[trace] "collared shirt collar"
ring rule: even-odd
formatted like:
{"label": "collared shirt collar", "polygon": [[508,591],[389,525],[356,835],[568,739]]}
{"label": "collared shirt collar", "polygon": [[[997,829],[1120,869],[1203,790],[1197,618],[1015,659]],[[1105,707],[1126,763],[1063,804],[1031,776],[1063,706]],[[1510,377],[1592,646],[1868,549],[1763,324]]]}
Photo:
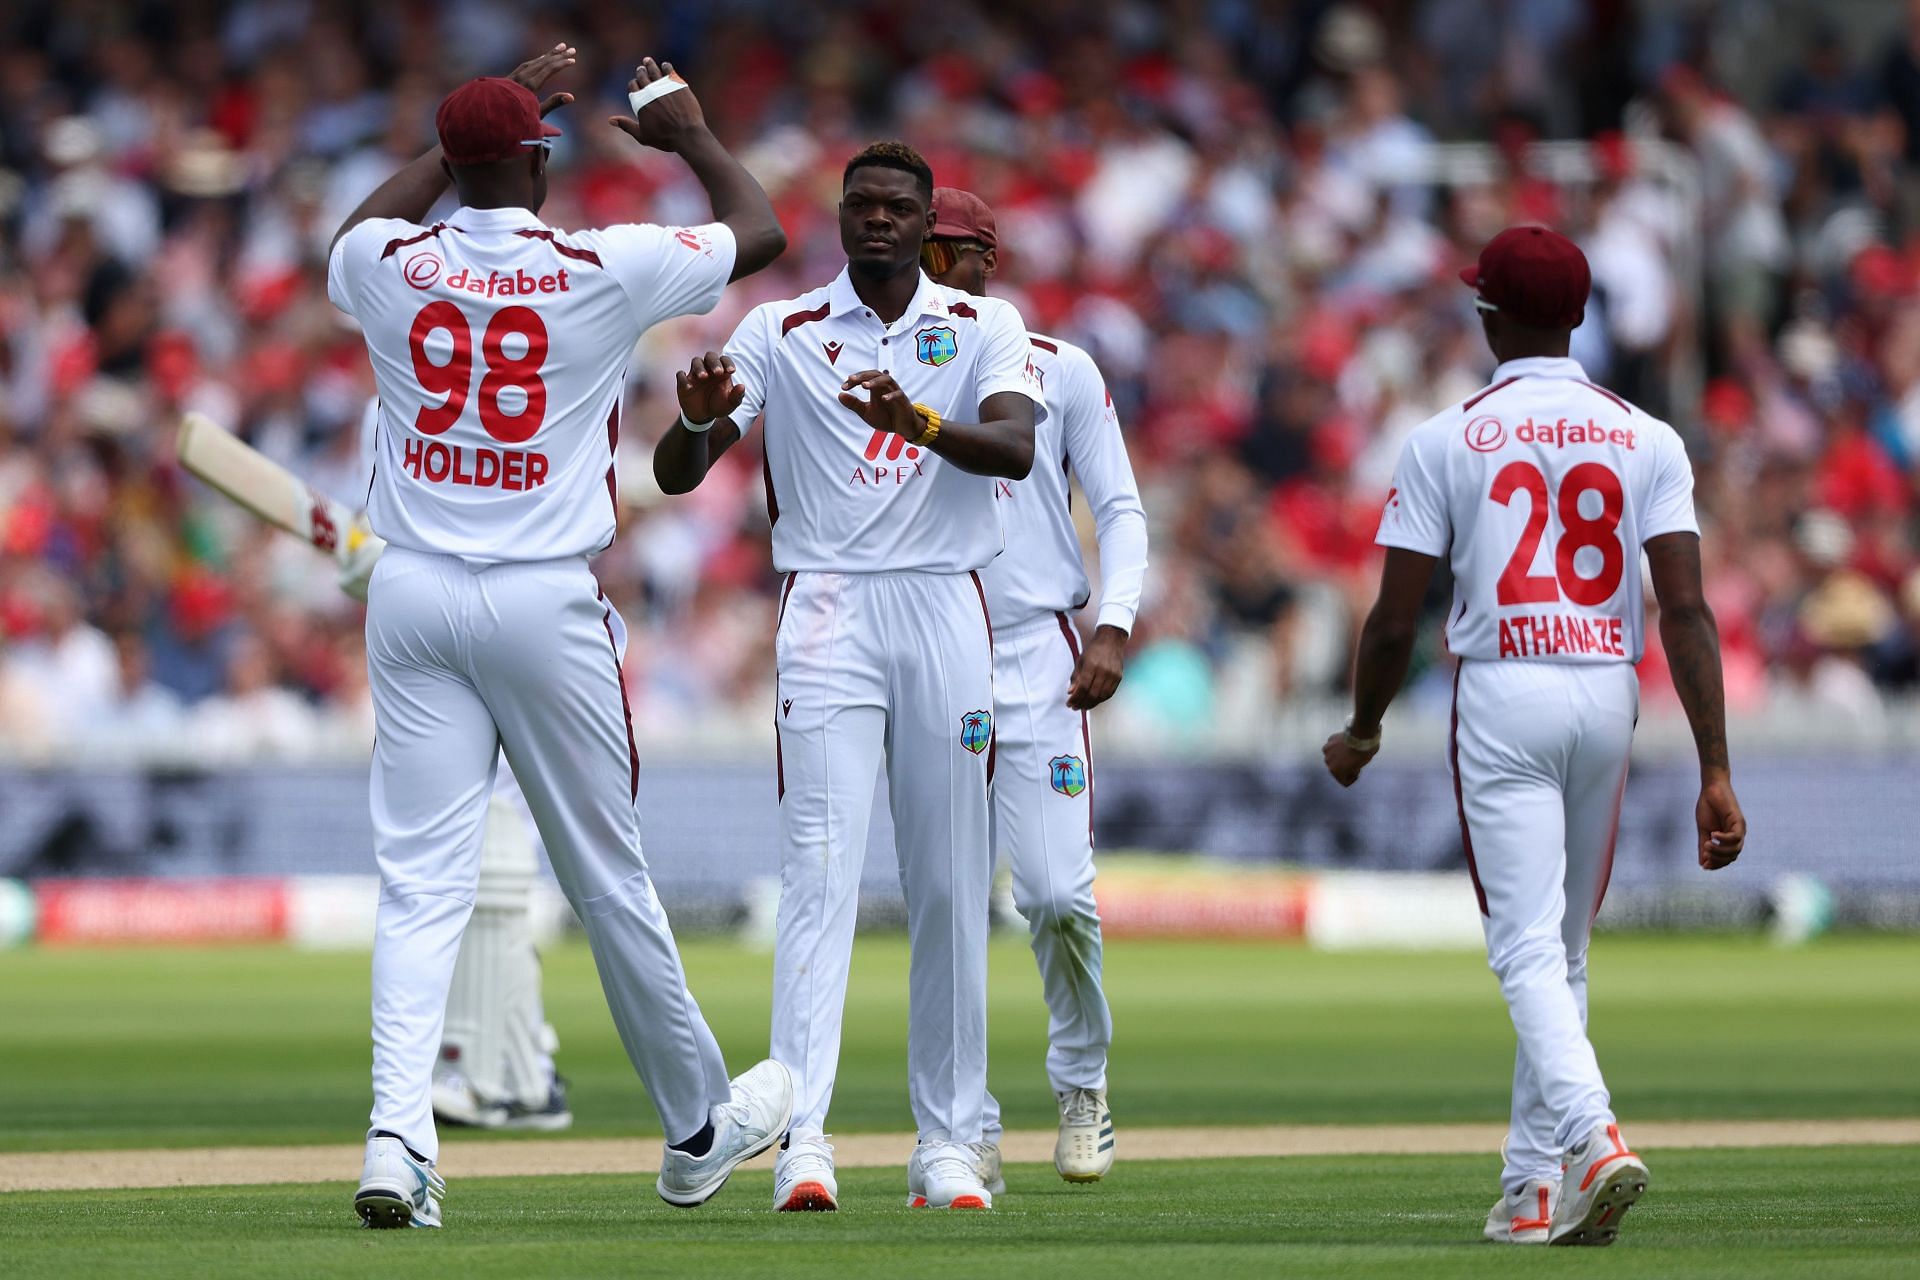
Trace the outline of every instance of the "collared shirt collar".
{"label": "collared shirt collar", "polygon": [[[923,314],[945,318],[949,313],[947,304],[938,287],[921,269],[918,273],[919,282],[914,296],[906,309],[896,321],[884,327],[886,333],[893,334],[915,325]],[[852,315],[865,313],[870,310],[855,291],[851,281],[850,268],[843,268],[830,286],[829,301],[833,315]]]}
{"label": "collared shirt collar", "polygon": [[1494,371],[1492,382],[1496,383],[1527,376],[1542,376],[1568,378],[1583,381],[1588,380],[1583,368],[1578,361],[1569,357],[1528,357],[1503,362]]}
{"label": "collared shirt collar", "polygon": [[498,230],[545,229],[545,224],[530,210],[518,207],[478,208],[462,205],[446,218],[447,225],[465,230]]}

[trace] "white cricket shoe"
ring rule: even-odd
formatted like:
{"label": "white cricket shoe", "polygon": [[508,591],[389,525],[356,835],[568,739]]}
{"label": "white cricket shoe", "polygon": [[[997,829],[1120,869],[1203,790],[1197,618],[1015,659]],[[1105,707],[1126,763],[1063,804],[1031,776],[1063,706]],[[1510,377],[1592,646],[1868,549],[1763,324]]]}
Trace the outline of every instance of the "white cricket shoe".
{"label": "white cricket shoe", "polygon": [[774,1171],[774,1208],[782,1212],[825,1212],[837,1210],[837,1183],[832,1148],[823,1135],[792,1140],[777,1156]]}
{"label": "white cricket shoe", "polygon": [[967,1145],[949,1142],[922,1142],[917,1144],[907,1166],[909,1206],[942,1209],[992,1209],[992,1194],[982,1182],[973,1149]]}
{"label": "white cricket shoe", "polygon": [[1067,1182],[1084,1183],[1098,1181],[1110,1170],[1114,1160],[1114,1130],[1105,1089],[1070,1089],[1057,1093],[1061,1119],[1055,1154],[1056,1171]]}
{"label": "white cricket shoe", "polygon": [[1003,1194],[1006,1190],[1001,1149],[996,1142],[981,1141],[966,1145],[973,1155],[980,1183],[993,1195]]}
{"label": "white cricket shoe", "polygon": [[1559,1181],[1555,1179],[1528,1179],[1504,1194],[1489,1212],[1483,1233],[1485,1239],[1493,1242],[1526,1245],[1545,1244],[1559,1195]]}
{"label": "white cricket shoe", "polygon": [[432,1077],[431,1094],[432,1111],[437,1121],[457,1126],[495,1127],[504,1110],[480,1098],[460,1069],[442,1062],[437,1064]]}
{"label": "white cricket shoe", "polygon": [[1650,1178],[1646,1164],[1624,1144],[1617,1124],[1598,1125],[1566,1153],[1559,1201],[1554,1211],[1548,1242],[1552,1245],[1607,1246],[1616,1239],[1621,1219],[1645,1192]]}
{"label": "white cricket shoe", "polygon": [[353,1205],[367,1228],[393,1228],[406,1227],[441,1228],[441,1203],[447,1184],[429,1163],[415,1160],[400,1139],[382,1135],[368,1140],[361,1181]]}
{"label": "white cricket shoe", "polygon": [[666,1145],[655,1189],[664,1201],[680,1207],[697,1207],[718,1192],[738,1165],[770,1149],[785,1133],[790,1122],[793,1103],[793,1087],[790,1072],[779,1062],[767,1059],[731,1081],[731,1101],[713,1107],[710,1117],[715,1132],[707,1153],[698,1157]]}

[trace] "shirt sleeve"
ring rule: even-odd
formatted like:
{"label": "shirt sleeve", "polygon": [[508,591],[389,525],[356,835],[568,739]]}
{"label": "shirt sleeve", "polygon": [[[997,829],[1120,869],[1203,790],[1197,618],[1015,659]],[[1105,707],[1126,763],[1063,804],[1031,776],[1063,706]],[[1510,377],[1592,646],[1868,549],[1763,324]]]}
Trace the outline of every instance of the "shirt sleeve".
{"label": "shirt sleeve", "polygon": [[1443,478],[1435,474],[1438,459],[1430,458],[1422,448],[1424,432],[1416,431],[1403,448],[1375,541],[1377,545],[1408,550],[1436,557],[1446,556],[1451,542],[1451,526]]}
{"label": "shirt sleeve", "polygon": [[577,238],[590,246],[626,291],[637,327],[642,330],[677,316],[708,313],[718,301],[733,271],[736,249],[734,235],[726,225],[716,222],[694,227],[669,227],[646,224],[622,224],[593,231]]}
{"label": "shirt sleeve", "polygon": [[1693,498],[1694,481],[1692,467],[1680,437],[1670,429],[1661,432],[1651,496],[1641,531],[1642,542],[1665,534],[1681,532],[1699,533]]}
{"label": "shirt sleeve", "polygon": [[355,318],[361,284],[366,275],[383,257],[386,246],[419,234],[423,229],[416,225],[397,219],[366,219],[351,228],[334,243],[329,255],[327,279],[328,298],[338,309]]}
{"label": "shirt sleeve", "polygon": [[724,354],[734,362],[736,379],[746,391],[742,402],[729,416],[744,437],[765,408],[773,357],[773,342],[770,330],[768,308],[761,306],[748,313],[725,344]]}
{"label": "shirt sleeve", "polygon": [[981,403],[994,394],[1010,391],[1025,395],[1035,403],[1035,424],[1046,419],[1048,411],[1039,376],[1032,359],[1032,350],[1025,325],[1018,313],[1010,304],[996,299],[983,301],[979,308],[979,327],[983,348],[976,365],[977,392]]}
{"label": "shirt sleeve", "polygon": [[1063,362],[1063,369],[1073,371],[1055,390],[1056,412],[1060,413],[1068,461],[1083,488],[1094,515],[1102,581],[1102,595],[1096,625],[1112,625],[1131,633],[1141,599],[1148,559],[1148,527],[1117,412],[1099,370],[1090,358]]}

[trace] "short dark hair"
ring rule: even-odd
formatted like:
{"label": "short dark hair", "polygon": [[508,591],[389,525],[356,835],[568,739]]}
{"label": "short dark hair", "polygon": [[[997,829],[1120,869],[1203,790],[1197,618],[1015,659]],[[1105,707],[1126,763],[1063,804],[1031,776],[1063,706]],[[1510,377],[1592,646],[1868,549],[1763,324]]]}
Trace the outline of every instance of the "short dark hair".
{"label": "short dark hair", "polygon": [[851,157],[843,172],[843,190],[855,170],[866,167],[879,167],[899,170],[913,175],[920,192],[931,205],[934,187],[933,173],[930,166],[917,150],[902,141],[884,140],[871,143]]}

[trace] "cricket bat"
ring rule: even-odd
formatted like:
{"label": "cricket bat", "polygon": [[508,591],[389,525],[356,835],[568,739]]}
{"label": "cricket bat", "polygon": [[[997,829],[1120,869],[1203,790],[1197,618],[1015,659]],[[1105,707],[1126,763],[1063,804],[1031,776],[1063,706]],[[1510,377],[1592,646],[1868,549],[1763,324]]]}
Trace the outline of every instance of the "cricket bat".
{"label": "cricket bat", "polygon": [[319,492],[203,414],[191,413],[184,416],[177,438],[177,455],[182,466],[214,489],[267,522],[296,535],[344,564],[351,553],[372,535],[344,505]]}

